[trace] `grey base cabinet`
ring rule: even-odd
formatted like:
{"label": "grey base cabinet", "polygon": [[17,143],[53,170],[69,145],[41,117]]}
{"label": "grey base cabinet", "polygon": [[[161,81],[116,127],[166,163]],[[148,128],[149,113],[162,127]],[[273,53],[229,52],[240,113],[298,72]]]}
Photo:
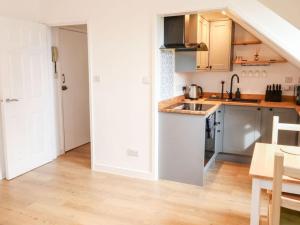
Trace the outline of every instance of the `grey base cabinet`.
{"label": "grey base cabinet", "polygon": [[[298,115],[294,109],[276,108],[265,108],[245,106],[224,106],[224,120],[223,143],[223,152],[226,153],[251,156],[256,142],[271,143],[272,141],[273,116],[279,116],[281,123],[287,123],[298,124]],[[279,131],[278,136],[278,144],[295,146],[298,145],[298,133],[293,131]]]}
{"label": "grey base cabinet", "polygon": [[260,108],[255,107],[231,106],[224,106],[224,120],[223,143],[223,152],[228,153],[242,155],[252,155],[255,143],[260,140],[260,131],[261,113]]}
{"label": "grey base cabinet", "polygon": [[160,112],[159,117],[159,178],[197,185],[203,185],[204,174],[204,162],[205,140],[205,116],[170,113],[166,113]]}
{"label": "grey base cabinet", "polygon": [[[284,123],[298,124],[298,116],[295,110],[294,109],[274,108],[263,108],[262,111],[261,133],[262,137],[260,142],[267,143],[271,143],[272,141],[273,116],[279,116],[279,122]],[[298,133],[294,131],[279,131],[278,134],[278,144],[286,145],[290,145],[294,146],[298,145]]]}

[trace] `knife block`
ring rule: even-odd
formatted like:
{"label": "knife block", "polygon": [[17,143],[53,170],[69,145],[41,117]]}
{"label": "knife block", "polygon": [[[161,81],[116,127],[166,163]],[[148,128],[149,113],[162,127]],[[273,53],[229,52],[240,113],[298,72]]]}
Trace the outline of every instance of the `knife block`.
{"label": "knife block", "polygon": [[[274,102],[281,102],[282,100],[282,94],[281,85],[277,84],[276,86],[274,85],[273,84],[273,89],[271,85],[268,85],[266,89],[265,100],[265,101]],[[278,88],[275,88],[276,87]]]}

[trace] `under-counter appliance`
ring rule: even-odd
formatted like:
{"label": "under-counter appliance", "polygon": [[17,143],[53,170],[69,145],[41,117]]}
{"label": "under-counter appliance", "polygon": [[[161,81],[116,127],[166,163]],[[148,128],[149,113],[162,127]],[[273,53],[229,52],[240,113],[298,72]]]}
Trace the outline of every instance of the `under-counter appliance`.
{"label": "under-counter appliance", "polygon": [[300,105],[300,85],[296,85],[295,87],[295,91],[296,103],[298,105]]}
{"label": "under-counter appliance", "polygon": [[205,165],[211,160],[215,153],[215,145],[216,127],[216,113],[214,113],[212,114],[206,118],[206,122],[205,139],[205,150],[204,165]]}

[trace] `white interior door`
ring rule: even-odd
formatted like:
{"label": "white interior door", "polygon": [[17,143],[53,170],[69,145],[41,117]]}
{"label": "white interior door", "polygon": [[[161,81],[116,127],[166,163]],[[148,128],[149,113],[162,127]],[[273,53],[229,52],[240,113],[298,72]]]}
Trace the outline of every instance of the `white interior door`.
{"label": "white interior door", "polygon": [[63,111],[64,131],[65,151],[73,149],[79,146],[90,142],[90,133],[89,110],[89,82],[87,36],[87,33],[59,29],[59,50],[62,73],[64,75],[62,84],[67,86],[67,90],[63,91]]}
{"label": "white interior door", "polygon": [[0,18],[0,53],[1,103],[4,157],[6,168],[6,178],[11,179],[22,174],[51,161],[56,157],[57,149],[55,133],[55,122],[53,94],[53,78],[51,66],[50,30],[44,25],[36,23]]}

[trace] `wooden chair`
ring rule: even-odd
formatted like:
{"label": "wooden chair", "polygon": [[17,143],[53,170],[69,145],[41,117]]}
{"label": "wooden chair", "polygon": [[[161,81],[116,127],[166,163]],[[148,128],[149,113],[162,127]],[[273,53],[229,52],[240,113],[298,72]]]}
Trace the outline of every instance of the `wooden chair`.
{"label": "wooden chair", "polygon": [[280,130],[297,131],[299,132],[300,130],[300,124],[293,124],[283,123],[279,123],[279,116],[274,116],[273,119],[272,140],[272,144],[277,144],[278,140],[278,131]]}
{"label": "wooden chair", "polygon": [[[282,182],[283,176],[287,176],[296,179],[300,179],[300,169],[291,167],[284,166],[284,155],[282,152],[278,152],[275,154],[274,171],[273,188],[272,193],[271,204],[269,204],[269,225],[300,225],[300,197],[293,195],[282,195]],[[283,208],[281,211],[281,206]]]}

